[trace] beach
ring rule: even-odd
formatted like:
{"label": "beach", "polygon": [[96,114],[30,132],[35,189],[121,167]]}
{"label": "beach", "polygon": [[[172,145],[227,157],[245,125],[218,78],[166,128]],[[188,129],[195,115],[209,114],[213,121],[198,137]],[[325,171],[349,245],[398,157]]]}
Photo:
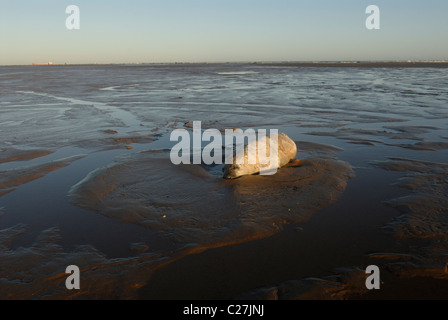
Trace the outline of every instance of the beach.
{"label": "beach", "polygon": [[[448,68],[448,63],[423,62],[277,63],[260,63],[103,65],[5,66],[0,67],[0,293],[0,299],[286,299],[446,299],[448,275]],[[275,129],[288,135],[296,144],[301,166],[286,166],[271,176],[254,175],[228,181],[222,178],[222,165],[190,164],[174,165],[170,160],[170,151],[176,142],[170,141],[170,134],[178,128],[191,132],[193,121],[200,121],[203,129]],[[366,267],[376,264],[381,271],[381,290],[368,290],[365,285]],[[81,290],[67,290],[65,269],[70,265],[78,265],[81,271]]]}

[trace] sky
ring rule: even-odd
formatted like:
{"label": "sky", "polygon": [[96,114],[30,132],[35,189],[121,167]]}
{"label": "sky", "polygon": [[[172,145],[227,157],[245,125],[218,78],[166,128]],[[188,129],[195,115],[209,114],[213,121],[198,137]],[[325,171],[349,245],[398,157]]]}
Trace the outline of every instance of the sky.
{"label": "sky", "polygon": [[[11,0],[0,0],[0,65],[12,65],[51,61],[56,64],[113,63],[208,62],[285,61],[418,60],[448,60],[448,1],[440,0],[227,0]],[[364,24],[368,16],[365,9],[370,5],[377,5],[380,10],[380,30],[368,30]],[[66,8],[70,5],[77,5],[80,11],[80,30],[70,30],[66,28]]]}

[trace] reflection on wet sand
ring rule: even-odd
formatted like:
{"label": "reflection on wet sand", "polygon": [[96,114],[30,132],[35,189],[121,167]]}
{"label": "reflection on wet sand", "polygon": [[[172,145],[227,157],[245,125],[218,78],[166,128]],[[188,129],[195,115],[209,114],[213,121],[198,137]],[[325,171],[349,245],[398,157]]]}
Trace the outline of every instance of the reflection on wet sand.
{"label": "reflection on wet sand", "polygon": [[[40,178],[51,172],[61,168],[67,166],[72,162],[84,156],[74,156],[69,158],[68,158],[50,162],[42,165],[38,165],[27,167],[19,167],[18,169],[5,171],[0,171],[0,196],[1,196],[12,191],[16,188],[21,185]],[[33,158],[35,157],[33,153]]]}
{"label": "reflection on wet sand", "polygon": [[385,161],[373,161],[373,165],[386,170],[401,172],[405,174],[394,185],[410,191],[409,195],[387,200],[387,204],[397,209],[402,213],[396,218],[382,227],[385,231],[400,239],[419,239],[419,242],[413,242],[406,253],[392,252],[378,252],[367,254],[370,263],[381,266],[383,283],[386,287],[386,291],[378,292],[370,292],[363,284],[366,278],[365,272],[357,267],[341,268],[332,270],[332,274],[319,278],[308,278],[293,280],[267,287],[262,287],[240,295],[237,299],[272,299],[276,300],[287,299],[417,299],[438,299],[448,293],[447,287],[448,281],[448,263],[447,259],[448,245],[446,231],[448,227],[448,164],[438,163],[399,158],[392,158]]}
{"label": "reflection on wet sand", "polygon": [[[271,264],[269,270],[260,264],[257,278],[250,282],[250,292],[241,295],[278,299],[321,298],[339,299],[366,296],[360,283],[364,275],[355,261],[370,261],[385,270],[385,281],[407,289],[401,278],[445,279],[447,246],[446,229],[446,186],[448,77],[445,64],[361,64],[348,65],[317,64],[267,64],[104,66],[81,66],[34,69],[7,66],[0,76],[1,141],[0,146],[0,298],[139,298],[138,289],[151,282],[152,273],[173,267],[185,268],[185,274],[192,274],[183,258],[187,256],[202,266],[203,253],[227,249],[232,254],[231,244],[243,245],[271,239],[277,235],[288,237],[287,228],[301,228],[304,221],[327,226],[288,248],[272,248],[280,257],[289,256],[302,246],[311,247],[318,240],[323,251],[332,249],[337,254],[346,252],[332,243],[342,234],[350,240],[356,228],[347,233],[345,225],[352,222],[354,211],[342,216],[337,235],[330,222],[351,184],[366,186],[362,193],[351,192],[346,205],[356,204],[359,211],[358,227],[385,233],[389,242],[379,252],[373,245],[379,236],[372,232],[360,250],[347,253],[348,260],[329,263],[328,268],[336,267],[335,275],[314,265],[290,274],[290,282],[266,283],[266,272],[279,273],[282,269]],[[176,128],[187,128],[196,120],[202,122],[204,128],[277,128],[297,142],[300,163],[280,169],[275,176],[248,176],[232,181],[223,180],[220,166],[173,166],[169,161],[169,133]],[[85,291],[66,292],[64,269],[69,264],[78,264],[82,271]],[[397,215],[391,222],[376,224],[388,209]],[[375,188],[366,185],[371,175],[378,180]],[[44,213],[45,227],[34,224]],[[101,233],[96,234],[95,223],[101,223]],[[74,237],[80,225],[84,233]],[[300,278],[306,271],[314,277]],[[57,198],[53,194],[55,188],[60,188]],[[413,288],[425,283],[417,280]],[[137,229],[140,235],[129,235]],[[237,265],[230,272],[240,271]],[[315,214],[327,210],[327,215]]]}
{"label": "reflection on wet sand", "polygon": [[[137,298],[135,291],[143,285],[152,267],[163,262],[163,258],[158,255],[144,255],[138,258],[118,259],[108,259],[105,255],[90,245],[78,246],[68,253],[58,244],[60,240],[60,230],[53,228],[42,231],[39,236],[31,247],[22,247],[12,250],[10,246],[12,241],[26,231],[26,225],[21,224],[0,231],[0,258],[2,262],[0,266],[2,276],[0,280],[1,299],[124,299]],[[66,289],[65,282],[67,275],[64,269],[70,265],[77,265],[82,275],[82,291],[70,291]]]}
{"label": "reflection on wet sand", "polygon": [[[283,167],[273,176],[252,175],[229,181],[211,173],[202,165],[185,165],[175,166],[170,162],[168,153],[161,151],[148,151],[128,157],[109,167],[95,171],[71,190],[72,200],[75,204],[123,222],[140,224],[152,230],[160,230],[165,238],[177,243],[181,246],[192,245],[211,247],[240,242],[273,234],[284,224],[304,222],[317,210],[337,200],[338,196],[344,191],[347,181],[354,173],[347,163],[331,159],[310,158],[302,160],[300,166]],[[315,144],[316,152],[320,145]]]}
{"label": "reflection on wet sand", "polygon": [[[335,159],[336,147],[314,143],[298,142],[299,148],[303,145],[302,155],[309,157],[280,169],[275,176],[252,175],[229,181],[222,178],[217,168],[199,165],[186,165],[174,166],[169,159],[169,153],[163,150],[146,151],[119,158],[114,164],[94,171],[71,189],[70,196],[75,204],[122,222],[140,224],[151,230],[157,230],[169,245],[157,247],[143,243],[130,245],[137,256],[133,258],[109,259],[92,246],[78,246],[72,251],[66,252],[59,244],[60,232],[57,228],[45,229],[31,247],[12,248],[11,245],[15,238],[26,232],[26,224],[20,224],[1,231],[0,239],[3,250],[2,257],[4,278],[0,286],[5,298],[86,298],[98,296],[105,298],[137,298],[139,290],[155,270],[186,255],[200,252],[208,248],[218,247],[270,236],[280,231],[283,225],[305,222],[316,211],[336,201],[345,188],[348,179],[353,176],[353,171],[347,163]],[[78,264],[89,287],[80,292],[68,292],[64,286],[66,275],[60,266]],[[43,174],[46,166],[26,170]],[[39,286],[38,294],[31,290]],[[10,173],[17,177],[17,172]]]}

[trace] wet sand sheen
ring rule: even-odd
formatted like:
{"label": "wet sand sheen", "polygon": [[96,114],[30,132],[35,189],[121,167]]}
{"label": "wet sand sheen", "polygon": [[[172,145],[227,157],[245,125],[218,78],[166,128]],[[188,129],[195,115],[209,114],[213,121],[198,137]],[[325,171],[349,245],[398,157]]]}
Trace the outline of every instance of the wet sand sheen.
{"label": "wet sand sheen", "polygon": [[[275,176],[252,175],[229,181],[210,173],[203,166],[191,165],[172,166],[165,151],[158,152],[144,152],[123,160],[115,165],[95,171],[71,190],[72,201],[82,207],[123,222],[140,224],[150,229],[162,231],[164,237],[178,244],[179,248],[183,246],[214,247],[268,236],[278,232],[283,225],[304,222],[317,210],[336,201],[345,189],[347,179],[354,175],[350,165],[337,160],[316,158],[304,159],[299,167],[287,167],[280,169]],[[315,144],[317,152],[319,146]]]}
{"label": "wet sand sheen", "polygon": [[[388,179],[377,170],[357,170],[356,177],[349,180],[348,187],[337,202],[315,213],[308,221],[294,225],[285,226],[283,230],[270,237],[240,244],[208,250],[202,253],[187,256],[156,271],[145,286],[140,289],[140,298],[145,299],[226,299],[244,298],[246,293],[259,287],[278,284],[308,277],[320,277],[330,273],[339,274],[340,270],[332,270],[341,267],[352,268],[356,266],[364,268],[372,262],[365,252],[387,250],[406,250],[406,244],[400,244],[381,230],[371,226],[380,226],[397,216],[397,212],[379,201],[384,194],[403,194],[391,187],[385,188],[383,184]],[[313,295],[313,291],[321,287],[320,283],[305,286],[301,299],[332,299],[330,294]],[[350,295],[361,292],[365,294],[366,290],[354,291],[360,285],[352,281],[353,290],[347,290],[346,294],[334,295],[334,299],[346,298]],[[246,295],[249,299],[270,298],[257,293]],[[381,193],[372,193],[376,189],[382,189]]]}
{"label": "wet sand sheen", "polygon": [[78,156],[74,156],[69,158],[51,162],[41,165],[19,168],[14,170],[4,171],[0,171],[0,196],[8,193],[12,191],[19,186],[40,178],[51,172],[67,166],[72,162],[83,157],[82,155]]}
{"label": "wet sand sheen", "polygon": [[[11,81],[1,79],[2,137],[0,148],[12,154],[0,153],[4,188],[0,193],[0,216],[4,222],[0,231],[0,284],[2,297],[37,298],[126,298],[197,297],[201,298],[242,296],[283,299],[306,298],[359,298],[363,263],[376,263],[389,271],[384,281],[408,288],[401,280],[411,277],[443,279],[446,253],[446,167],[446,111],[447,91],[445,65],[398,64],[318,65],[241,65],[147,66],[142,67],[110,66],[40,69]],[[299,143],[299,158],[305,159],[301,168],[285,168],[273,184],[256,175],[233,183],[217,180],[219,167],[198,166],[173,168],[168,166],[164,152],[137,152],[155,148],[149,143],[183,124],[200,119],[206,128],[273,127],[286,129]],[[68,190],[77,180],[59,192],[58,200],[44,192],[37,193],[51,203],[38,209],[16,203],[53,182],[56,186],[73,167],[82,170],[81,180],[91,169],[98,169],[72,190],[73,201],[90,211],[75,208],[64,200]],[[79,263],[89,284],[88,290],[78,296],[64,292],[62,264]],[[60,168],[43,156],[58,160],[59,147],[85,146],[92,166],[84,172],[75,160]],[[44,213],[47,224],[60,222],[61,209],[74,212],[62,226],[32,232],[40,234],[33,244],[19,247],[16,240],[29,235],[33,223]],[[97,233],[96,223],[101,223],[100,243],[86,233],[87,245],[79,245],[76,227],[91,224],[83,232]],[[123,157],[115,161],[108,153],[95,151],[121,148]],[[131,230],[151,235],[138,240],[125,234]],[[123,258],[111,258],[89,243],[100,244],[102,249]],[[71,86],[60,86],[62,78],[74,80]],[[348,180],[352,165],[357,176]],[[13,209],[13,205],[30,213],[24,214]],[[413,285],[415,289],[425,284],[419,280]],[[29,154],[16,151],[22,148],[33,151]],[[68,248],[59,245],[64,241],[71,243]],[[55,155],[45,154],[50,146]]]}
{"label": "wet sand sheen", "polygon": [[[57,228],[45,229],[30,248],[10,249],[11,240],[26,232],[26,226],[22,224],[1,231],[0,241],[5,249],[12,253],[1,257],[3,261],[15,266],[12,270],[1,272],[15,281],[27,282],[21,273],[24,265],[18,262],[25,261],[36,266],[27,270],[29,277],[36,276],[42,272],[39,264],[56,271],[59,264],[76,263],[81,265],[91,284],[101,289],[103,297],[135,297],[133,291],[128,287],[125,292],[107,291],[107,278],[118,272],[126,272],[129,282],[121,284],[125,287],[134,283],[134,290],[142,286],[142,279],[146,279],[155,270],[186,255],[197,253],[209,248],[218,247],[269,236],[280,231],[284,224],[303,222],[318,208],[335,201],[345,188],[346,180],[353,175],[350,165],[328,158],[302,160],[300,167],[292,166],[281,169],[276,176],[251,176],[232,181],[226,181],[215,175],[213,169],[200,166],[174,166],[169,162],[167,153],[162,151],[146,151],[123,158],[113,165],[94,171],[72,189],[71,196],[79,204],[104,215],[128,223],[137,223],[153,230],[159,230],[161,237],[175,244],[175,254],[172,245],[165,249],[161,247],[149,249],[145,243],[137,245],[144,249],[139,257],[124,259],[108,259],[100,252],[90,246],[77,246],[74,251],[66,252],[58,245],[59,233]],[[60,283],[63,273],[42,278],[40,295],[46,295],[53,298],[66,297],[68,293],[63,291],[48,292],[52,285]],[[28,296],[26,285],[16,288],[8,281],[1,285],[6,296],[19,298]],[[331,154],[332,147],[313,144],[313,151]],[[98,294],[97,290],[90,289],[82,297]],[[141,265],[144,272],[129,269],[136,264]],[[308,200],[318,195],[314,203]],[[116,269],[117,262],[123,270]],[[277,203],[272,203],[272,198],[277,199]],[[284,198],[278,203],[280,195]],[[213,197],[203,197],[208,194]]]}

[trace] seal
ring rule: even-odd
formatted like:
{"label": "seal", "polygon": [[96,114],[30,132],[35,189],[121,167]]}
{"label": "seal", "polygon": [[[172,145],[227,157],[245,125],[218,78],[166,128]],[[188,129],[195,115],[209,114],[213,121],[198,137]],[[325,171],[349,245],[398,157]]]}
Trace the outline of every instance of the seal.
{"label": "seal", "polygon": [[[223,168],[223,179],[235,179],[245,175],[251,175],[259,173],[271,167],[271,163],[264,164],[260,163],[258,155],[258,143],[265,143],[267,151],[265,152],[270,154],[270,149],[271,141],[276,144],[278,152],[278,160],[275,167],[270,169],[277,169],[287,165],[290,161],[295,159],[297,152],[297,147],[294,141],[293,141],[284,133],[266,136],[260,139],[256,139],[245,145],[244,152],[244,164],[237,164],[236,161],[237,157],[242,155],[236,154],[233,158],[233,164],[226,164]],[[251,165],[248,160],[251,151],[257,153],[252,157],[257,161]],[[251,148],[251,144],[256,144],[256,146]]]}

